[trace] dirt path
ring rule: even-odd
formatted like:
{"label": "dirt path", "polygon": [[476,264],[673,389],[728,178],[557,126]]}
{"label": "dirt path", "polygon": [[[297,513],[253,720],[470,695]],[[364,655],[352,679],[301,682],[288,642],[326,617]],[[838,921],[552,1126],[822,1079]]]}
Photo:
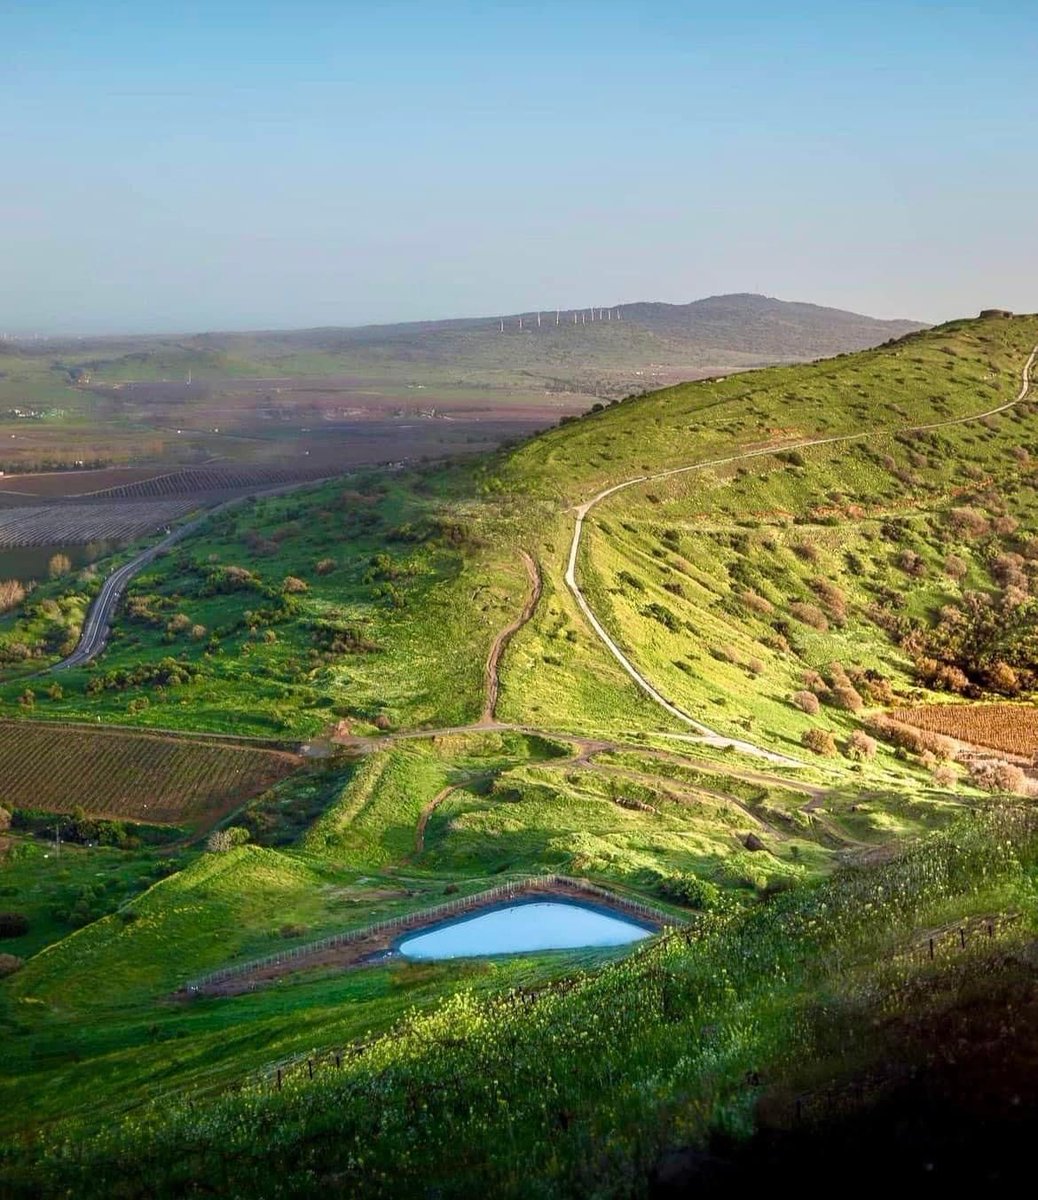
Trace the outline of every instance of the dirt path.
{"label": "dirt path", "polygon": [[422,809],[416,829],[414,856],[419,857],[424,851],[426,829],[430,819],[436,809],[443,801],[463,784],[453,784],[445,787],[432,798]]}
{"label": "dirt path", "polygon": [[518,618],[497,634],[490,648],[484,671],[485,687],[485,701],[479,724],[490,724],[495,720],[499,689],[499,669],[502,655],[510,640],[532,617],[542,592],[542,582],[540,572],[536,562],[526,551],[519,551],[528,576],[530,588],[527,600]]}
{"label": "dirt path", "polygon": [[722,735],[696,719],[662,695],[630,660],[597,618],[577,581],[576,571],[584,520],[589,511],[602,501],[620,491],[642,484],[784,451],[848,442],[901,432],[919,432],[978,421],[1005,411],[1024,400],[1030,390],[1030,374],[1038,352],[1036,345],[1022,368],[1020,390],[1013,399],[981,413],[898,429],[877,429],[827,437],[773,443],[740,453],[649,474],[636,476],[606,488],[574,509],[575,523],[564,581],[594,631],[625,672],[644,693],[672,716],[692,729],[708,744],[722,748],[731,746],[747,754],[786,766],[805,766],[801,761],[769,750],[754,743]]}

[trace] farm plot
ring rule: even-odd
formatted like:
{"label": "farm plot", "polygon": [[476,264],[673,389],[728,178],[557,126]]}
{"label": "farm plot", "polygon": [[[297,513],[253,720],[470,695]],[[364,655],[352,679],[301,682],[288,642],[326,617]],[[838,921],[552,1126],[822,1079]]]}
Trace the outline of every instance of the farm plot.
{"label": "farm plot", "polygon": [[163,527],[196,507],[195,502],[187,498],[134,503],[114,502],[47,504],[34,506],[0,507],[0,547],[15,547],[66,543],[71,544],[131,540]]}
{"label": "farm plot", "polygon": [[941,704],[895,710],[890,715],[896,720],[973,745],[986,747],[1003,753],[1031,758],[1038,755],[1038,706],[1018,703],[992,703],[988,704]]}
{"label": "farm plot", "polygon": [[179,496],[184,494],[201,495],[254,488],[267,488],[319,478],[330,473],[326,467],[298,468],[214,466],[184,469],[106,489],[90,494],[96,499],[143,499]]}
{"label": "farm plot", "polygon": [[250,798],[261,793],[297,769],[302,760],[296,755],[280,751],[184,738],[13,721],[0,721],[0,805],[64,813],[81,807],[89,816],[192,827],[196,832],[205,830]]}

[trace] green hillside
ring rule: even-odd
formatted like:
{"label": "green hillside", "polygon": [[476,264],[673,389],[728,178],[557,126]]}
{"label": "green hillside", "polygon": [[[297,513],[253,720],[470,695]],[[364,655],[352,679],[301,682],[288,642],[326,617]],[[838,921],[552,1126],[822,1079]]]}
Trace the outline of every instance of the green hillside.
{"label": "green hillside", "polygon": [[[221,1195],[646,1196],[669,1154],[723,1145],[735,1157],[761,1136],[794,1137],[831,1119],[834,1088],[855,1121],[900,1083],[883,1075],[892,1050],[908,1065],[929,1061],[934,1022],[998,1020],[1004,997],[1027,996],[1038,852],[1028,757],[971,751],[885,714],[930,702],[1014,701],[1027,724],[1038,689],[1038,412],[1024,375],[1038,341],[1038,316],[954,322],[859,354],[688,384],[617,402],[490,457],[355,477],[225,512],[133,580],[110,646],[96,665],[63,674],[60,690],[18,677],[0,687],[5,714],[59,723],[69,719],[305,741],[308,765],[228,818],[246,845],[122,851],[83,845],[61,863],[15,823],[0,870],[1,908],[30,915],[33,930],[0,946],[23,960],[0,984],[0,1179],[12,1194],[186,1195],[195,1180]],[[580,877],[678,916],[683,925],[632,953],[584,950],[425,964],[393,958],[350,969],[321,960],[231,994],[187,996],[183,986],[208,972],[549,871]],[[74,888],[87,897],[80,929],[56,918],[54,896]],[[41,608],[0,617],[0,640],[30,637]],[[79,612],[59,579],[31,598]],[[541,592],[533,604],[522,552],[535,560]]]}

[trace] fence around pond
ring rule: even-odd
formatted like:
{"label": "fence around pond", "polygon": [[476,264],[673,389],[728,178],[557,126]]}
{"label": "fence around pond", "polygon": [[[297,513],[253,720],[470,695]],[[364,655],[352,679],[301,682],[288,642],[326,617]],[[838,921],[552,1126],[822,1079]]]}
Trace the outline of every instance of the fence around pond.
{"label": "fence around pond", "polygon": [[327,950],[341,947],[372,938],[434,923],[443,918],[500,901],[554,888],[573,889],[590,898],[598,899],[623,912],[660,926],[675,926],[684,923],[676,915],[630,899],[584,880],[563,875],[551,874],[525,877],[491,889],[313,941],[263,957],[227,966],[191,980],[184,985],[183,991],[195,992],[268,968],[298,961]]}

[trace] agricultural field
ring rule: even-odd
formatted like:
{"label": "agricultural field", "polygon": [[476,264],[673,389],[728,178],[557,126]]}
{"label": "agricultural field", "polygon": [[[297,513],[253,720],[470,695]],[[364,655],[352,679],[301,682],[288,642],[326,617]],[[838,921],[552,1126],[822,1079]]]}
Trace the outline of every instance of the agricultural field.
{"label": "agricultural field", "polygon": [[971,704],[934,704],[895,710],[890,714],[895,720],[972,745],[990,748],[1014,757],[1034,758],[1038,753],[1038,709],[1033,704],[1011,703],[975,703]]}
{"label": "agricultural field", "polygon": [[158,501],[112,501],[26,507],[0,507],[0,548],[56,544],[82,544],[135,540],[177,521],[193,509],[197,503],[189,499]]}
{"label": "agricultural field", "polygon": [[63,813],[81,810],[90,817],[186,827],[197,833],[209,827],[298,768],[300,759],[286,752],[186,739],[5,720],[0,722],[0,802],[7,808]]}

